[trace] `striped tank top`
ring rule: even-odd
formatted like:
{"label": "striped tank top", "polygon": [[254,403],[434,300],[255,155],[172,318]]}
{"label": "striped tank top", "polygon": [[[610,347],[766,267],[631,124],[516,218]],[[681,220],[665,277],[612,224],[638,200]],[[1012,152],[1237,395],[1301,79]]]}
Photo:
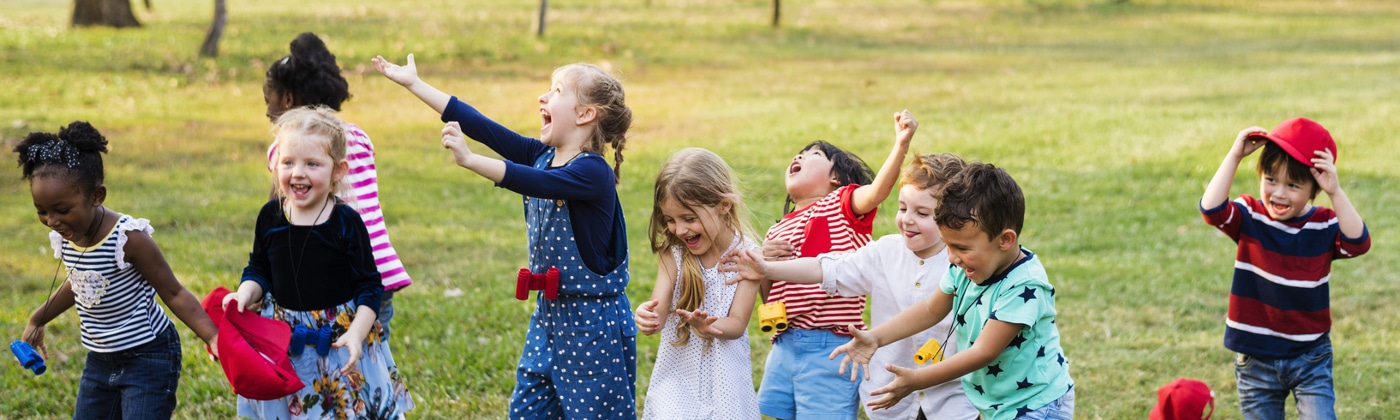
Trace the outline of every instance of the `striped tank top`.
{"label": "striped tank top", "polygon": [[79,247],[63,238],[56,232],[49,232],[55,258],[61,259],[67,271],[67,279],[73,292],[80,323],[81,343],[90,351],[108,353],[130,349],[146,343],[172,326],[171,321],[154,299],[156,291],[138,271],[125,258],[124,249],[129,231],[143,231],[150,234],[154,231],[147,219],[137,219],[122,214],[113,229],[102,242],[90,247]]}

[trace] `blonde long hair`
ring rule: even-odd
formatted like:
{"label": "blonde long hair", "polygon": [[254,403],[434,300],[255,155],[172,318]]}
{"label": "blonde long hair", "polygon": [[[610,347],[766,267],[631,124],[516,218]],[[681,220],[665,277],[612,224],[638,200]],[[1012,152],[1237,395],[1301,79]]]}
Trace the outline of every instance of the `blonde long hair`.
{"label": "blonde long hair", "polygon": [[[276,138],[278,154],[288,149],[291,140],[316,142],[324,147],[333,164],[345,160],[347,153],[347,142],[342,121],[334,110],[324,105],[315,105],[295,108],[287,111],[278,117],[271,130]],[[278,168],[273,171],[273,181],[279,197],[288,196],[277,181],[278,171],[282,170]],[[329,198],[333,200],[340,187],[338,178],[332,177]],[[275,159],[280,162],[280,156]]]}
{"label": "blonde long hair", "polygon": [[[728,203],[729,211],[719,214],[726,225],[720,228],[737,232],[741,244],[746,242],[746,238],[755,237],[754,230],[748,219],[748,211],[743,202],[737,179],[730,168],[719,156],[705,149],[688,147],[677,152],[663,165],[655,181],[653,207],[649,231],[650,244],[653,252],[659,255],[677,245],[683,248],[679,279],[675,285],[681,290],[680,298],[674,303],[677,309],[693,311],[702,307],[705,295],[703,275],[698,257],[684,248],[683,241],[668,230],[661,208],[662,203],[672,200],[687,208],[701,206],[718,209],[721,204]],[[677,327],[678,339],[671,345],[680,347],[688,342],[691,332],[688,324],[680,323]]]}

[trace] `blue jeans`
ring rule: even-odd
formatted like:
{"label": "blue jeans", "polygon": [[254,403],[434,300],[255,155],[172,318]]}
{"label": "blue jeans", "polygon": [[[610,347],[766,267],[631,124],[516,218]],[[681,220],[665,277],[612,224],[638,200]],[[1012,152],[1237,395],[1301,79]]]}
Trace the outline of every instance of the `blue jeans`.
{"label": "blue jeans", "polygon": [[1052,402],[1023,416],[1016,417],[1019,419],[1034,420],[1072,420],[1074,412],[1074,391],[1071,387],[1064,395]]}
{"label": "blue jeans", "polygon": [[73,419],[170,419],[176,406],[176,393],[180,375],[182,354],[180,340],[173,325],[168,325],[165,331],[149,342],[131,349],[110,353],[88,352],[86,363],[80,382]]}
{"label": "blue jeans", "polygon": [[1301,420],[1337,418],[1334,411],[1335,397],[1333,382],[1333,349],[1329,338],[1324,338],[1319,344],[1298,357],[1287,359],[1264,359],[1237,353],[1236,364],[1236,374],[1241,411],[1246,419],[1284,419],[1285,399],[1291,390],[1294,396]]}
{"label": "blue jeans", "polygon": [[393,298],[395,291],[391,290],[384,290],[381,301],[381,308],[376,312],[378,321],[381,325],[383,333],[382,337],[386,342],[389,337],[390,331],[390,322],[394,315]]}

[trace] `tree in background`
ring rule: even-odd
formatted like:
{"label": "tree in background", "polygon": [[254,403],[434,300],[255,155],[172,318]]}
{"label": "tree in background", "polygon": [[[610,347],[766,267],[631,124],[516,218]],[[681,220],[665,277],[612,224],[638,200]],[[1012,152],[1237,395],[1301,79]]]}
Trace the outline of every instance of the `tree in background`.
{"label": "tree in background", "polygon": [[218,44],[222,35],[223,30],[227,21],[226,0],[215,0],[215,12],[213,20],[200,49],[200,56],[207,57],[216,57],[218,54]]}
{"label": "tree in background", "polygon": [[[141,23],[136,19],[133,13],[130,0],[74,0],[74,9],[71,22],[72,26],[107,26],[120,28],[127,27],[140,27]],[[149,0],[144,3],[149,11],[151,6]]]}

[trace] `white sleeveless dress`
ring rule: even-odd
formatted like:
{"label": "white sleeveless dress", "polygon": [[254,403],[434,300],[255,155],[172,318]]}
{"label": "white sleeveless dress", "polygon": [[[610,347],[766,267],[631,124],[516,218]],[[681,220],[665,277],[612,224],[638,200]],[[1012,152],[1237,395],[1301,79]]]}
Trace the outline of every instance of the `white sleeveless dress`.
{"label": "white sleeveless dress", "polygon": [[[731,340],[714,339],[707,340],[692,333],[689,341],[683,347],[671,345],[679,338],[676,330],[681,318],[673,313],[667,317],[663,327],[658,352],[646,396],[643,415],[643,419],[760,419],[758,404],[753,382],[748,333]],[[739,283],[725,286],[725,280],[737,275],[718,271],[718,267],[701,267],[706,290],[702,308],[712,315],[722,317],[729,313]],[[678,272],[672,302],[672,313],[682,291]],[[681,264],[681,247],[674,247],[670,250],[678,268]],[[750,249],[759,248],[756,244],[746,241],[744,247]],[[734,249],[739,243],[737,234],[729,249]]]}

